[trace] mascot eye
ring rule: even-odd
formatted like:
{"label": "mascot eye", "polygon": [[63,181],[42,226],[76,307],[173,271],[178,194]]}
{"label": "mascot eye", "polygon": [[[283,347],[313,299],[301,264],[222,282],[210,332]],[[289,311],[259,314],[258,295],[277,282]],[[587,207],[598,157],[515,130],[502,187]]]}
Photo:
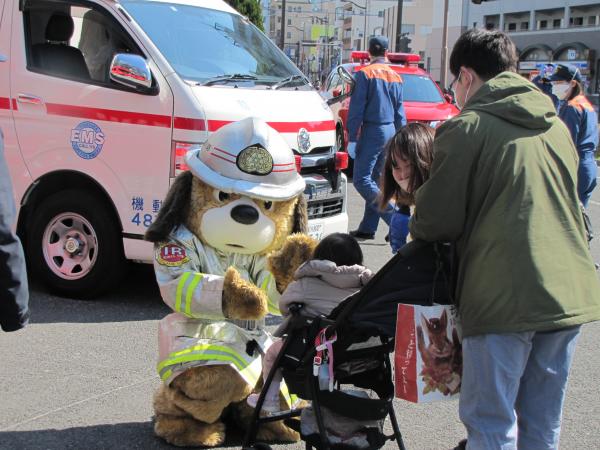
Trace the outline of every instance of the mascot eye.
{"label": "mascot eye", "polygon": [[214,191],[214,195],[215,199],[219,201],[219,202],[223,202],[229,199],[230,197],[230,195],[222,191]]}
{"label": "mascot eye", "polygon": [[264,204],[264,208],[267,210],[271,210],[273,205],[274,204],[270,201],[265,201]]}

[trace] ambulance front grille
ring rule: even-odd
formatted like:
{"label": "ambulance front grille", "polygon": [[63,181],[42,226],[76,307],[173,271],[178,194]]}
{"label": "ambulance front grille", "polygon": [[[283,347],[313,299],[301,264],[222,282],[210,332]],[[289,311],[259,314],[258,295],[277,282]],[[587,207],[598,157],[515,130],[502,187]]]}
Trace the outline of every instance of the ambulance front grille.
{"label": "ambulance front grille", "polygon": [[329,217],[342,213],[343,209],[343,197],[338,197],[336,198],[327,199],[319,200],[313,200],[308,202],[308,208],[307,206],[309,220],[314,219]]}

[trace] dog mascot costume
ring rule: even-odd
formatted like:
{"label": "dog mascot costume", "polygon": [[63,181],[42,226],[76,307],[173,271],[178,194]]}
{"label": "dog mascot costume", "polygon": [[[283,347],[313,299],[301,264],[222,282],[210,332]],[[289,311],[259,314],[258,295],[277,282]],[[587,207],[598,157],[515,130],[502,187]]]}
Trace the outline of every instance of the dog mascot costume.
{"label": "dog mascot costume", "polygon": [[[189,152],[185,158],[190,171],[181,174],[173,184],[155,222],[148,230],[145,238],[155,243],[154,269],[163,300],[174,312],[159,322],[159,362],[157,369],[163,382],[154,397],[155,433],[170,443],[179,446],[215,446],[223,444],[225,437],[224,417],[230,417],[244,428],[253,413],[245,400],[255,387],[261,374],[261,356],[271,343],[269,335],[264,329],[264,318],[268,313],[279,314],[278,300],[299,265],[310,258],[315,242],[304,234],[307,226],[306,203],[303,196],[305,182],[297,172],[294,154],[280,135],[260,119],[250,118],[224,126],[211,135],[201,149]],[[260,439],[292,441],[298,440],[298,434],[279,421],[265,424],[259,432]],[[289,404],[291,400],[284,386],[281,398]]]}

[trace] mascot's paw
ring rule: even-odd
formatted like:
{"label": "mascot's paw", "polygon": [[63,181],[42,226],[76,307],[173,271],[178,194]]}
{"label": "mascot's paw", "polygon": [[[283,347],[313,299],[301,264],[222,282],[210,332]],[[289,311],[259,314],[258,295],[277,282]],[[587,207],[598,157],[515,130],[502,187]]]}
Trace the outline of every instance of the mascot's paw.
{"label": "mascot's paw", "polygon": [[270,254],[267,261],[269,271],[274,275],[276,282],[278,291],[282,293],[293,279],[293,275],[300,265],[312,258],[313,253],[318,241],[307,235],[298,233],[289,236],[281,249]]}
{"label": "mascot's paw", "polygon": [[266,316],[268,312],[268,301],[266,293],[253,284],[243,279],[234,267],[229,267],[225,275],[222,300],[223,308],[223,313],[226,317],[231,319],[252,320],[259,320]]}
{"label": "mascot's paw", "polygon": [[[257,440],[262,441],[291,442],[296,442],[300,440],[300,434],[288,427],[281,421],[274,421],[261,424],[257,433]],[[251,407],[244,401],[232,405],[232,418],[240,428],[246,430],[249,428],[254,411],[254,408]]]}
{"label": "mascot's paw", "polygon": [[157,414],[155,418],[154,430],[156,435],[162,438],[170,444],[183,447],[194,447],[198,446],[209,447],[213,447],[221,445],[225,442],[225,425],[221,422],[217,422],[210,424],[201,422],[189,417],[179,417],[162,414]]}

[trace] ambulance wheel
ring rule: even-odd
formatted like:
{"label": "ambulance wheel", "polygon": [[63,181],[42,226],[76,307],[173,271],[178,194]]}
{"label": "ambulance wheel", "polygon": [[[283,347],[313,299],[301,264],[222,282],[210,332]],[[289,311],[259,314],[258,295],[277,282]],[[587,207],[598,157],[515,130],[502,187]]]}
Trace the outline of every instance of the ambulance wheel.
{"label": "ambulance wheel", "polygon": [[267,444],[259,442],[249,446],[245,447],[244,446],[242,450],[272,450],[272,447]]}
{"label": "ambulance wheel", "polygon": [[[336,133],[336,152],[346,152],[343,131],[339,128],[337,128]],[[352,177],[353,173],[353,168],[354,160],[348,156],[348,167],[345,171],[348,177]]]}
{"label": "ambulance wheel", "polygon": [[55,292],[73,298],[87,299],[96,297],[112,287],[120,278],[124,271],[124,260],[122,242],[117,224],[111,219],[113,215],[102,199],[88,192],[79,190],[65,190],[49,196],[34,210],[27,233],[27,250],[28,258],[33,274],[37,276]]}

